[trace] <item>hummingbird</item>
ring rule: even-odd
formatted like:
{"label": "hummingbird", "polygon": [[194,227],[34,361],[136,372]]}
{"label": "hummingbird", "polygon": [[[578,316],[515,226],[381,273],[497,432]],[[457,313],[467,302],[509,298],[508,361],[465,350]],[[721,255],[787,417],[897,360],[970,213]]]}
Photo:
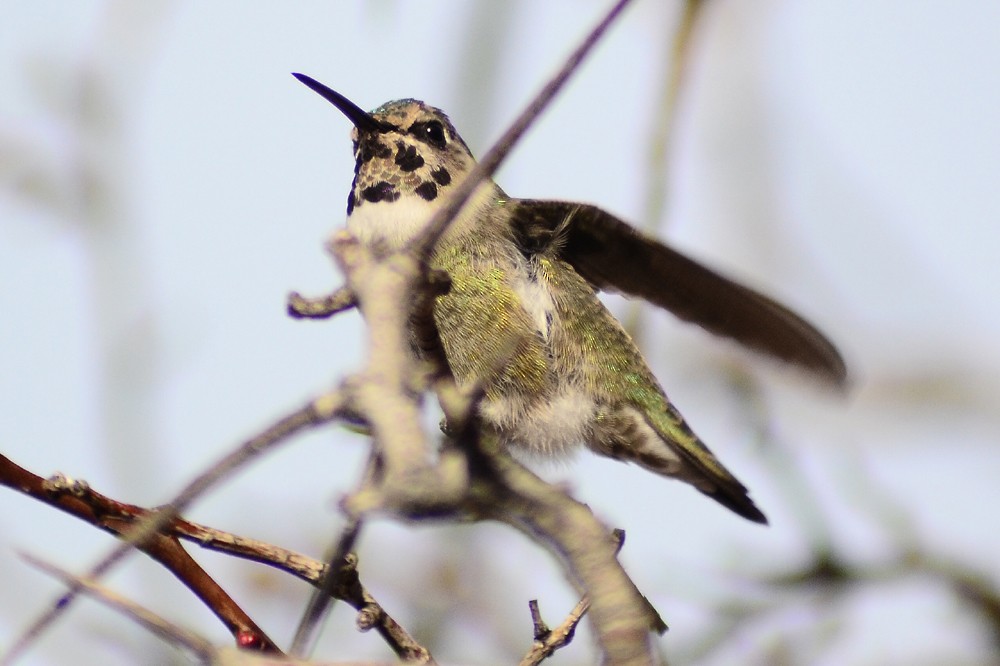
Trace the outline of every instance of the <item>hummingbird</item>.
{"label": "hummingbird", "polygon": [[[767,519],[750,498],[746,487],[711,453],[667,397],[631,337],[597,296],[602,289],[645,299],[706,330],[803,369],[840,386],[846,381],[846,366],[835,346],[811,324],[775,300],[726,278],[595,206],[579,203],[511,198],[490,179],[483,182],[440,238],[430,258],[430,267],[448,273],[451,289],[434,302],[432,315],[442,353],[458,385],[484,389],[477,416],[506,449],[543,457],[563,456],[583,445],[599,455],[636,464],[662,476],[682,480],[744,518],[766,525]],[[443,111],[412,98],[390,101],[369,112],[310,77],[297,73],[293,76],[334,105],[353,125],[354,178],[347,199],[347,228],[364,246],[383,252],[401,250],[424,229],[435,211],[476,164],[475,157]],[[415,341],[414,352],[418,357],[429,352]]]}

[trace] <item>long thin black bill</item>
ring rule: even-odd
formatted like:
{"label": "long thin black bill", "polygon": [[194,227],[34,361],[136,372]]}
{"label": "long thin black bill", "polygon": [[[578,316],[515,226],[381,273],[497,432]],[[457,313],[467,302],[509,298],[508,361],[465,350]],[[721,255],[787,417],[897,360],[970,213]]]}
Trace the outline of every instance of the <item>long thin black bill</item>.
{"label": "long thin black bill", "polygon": [[369,114],[345,97],[305,74],[293,73],[294,77],[327,100],[340,110],[359,130],[371,132],[378,131],[382,126]]}

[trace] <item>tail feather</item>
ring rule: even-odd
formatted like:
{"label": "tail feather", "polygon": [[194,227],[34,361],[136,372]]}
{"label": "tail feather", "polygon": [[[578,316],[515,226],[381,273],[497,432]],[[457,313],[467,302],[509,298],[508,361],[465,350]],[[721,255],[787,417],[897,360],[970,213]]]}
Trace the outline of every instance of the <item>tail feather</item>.
{"label": "tail feather", "polygon": [[737,514],[753,522],[768,525],[768,519],[749,497],[745,488],[741,484],[739,490],[718,486],[712,490],[703,490],[699,488],[701,492]]}
{"label": "tail feather", "polygon": [[767,518],[749,497],[747,489],[718,460],[690,429],[676,410],[668,404],[665,409],[644,411],[631,407],[615,410],[615,418],[606,418],[590,447],[596,452],[616,459],[630,461],[658,474],[688,482],[701,492],[737,514],[755,523],[768,524]]}

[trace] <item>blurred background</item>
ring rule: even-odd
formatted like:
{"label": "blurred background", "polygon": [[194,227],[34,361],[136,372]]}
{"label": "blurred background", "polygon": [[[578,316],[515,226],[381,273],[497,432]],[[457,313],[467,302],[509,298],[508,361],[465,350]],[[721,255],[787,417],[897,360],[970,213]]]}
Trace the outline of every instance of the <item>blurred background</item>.
{"label": "blurred background", "polygon": [[[764,529],[732,515],[685,486],[589,454],[539,471],[566,484],[606,522],[628,532],[621,561],[672,628],[657,644],[670,664],[1000,664],[1000,311],[998,300],[1000,141],[1000,6],[985,2],[636,1],[514,153],[496,179],[512,196],[586,200],[649,229],[687,253],[781,299],[812,320],[839,344],[852,370],[852,389],[842,397],[653,310],[610,297],[607,302],[632,326],[668,394],[717,455],[747,484],[772,525]],[[406,3],[64,2],[36,0],[0,6],[0,452],[43,477],[60,470],[115,498],[147,506],[164,502],[205,465],[360,365],[365,332],[357,312],[323,322],[293,321],[284,314],[286,292],[325,293],[341,283],[321,244],[343,221],[353,166],[346,119],[289,75],[307,72],[366,108],[412,96],[447,110],[473,151],[482,155],[608,6],[607,1]],[[547,622],[558,624],[577,598],[547,553],[500,525],[402,525],[377,520],[366,527],[359,547],[361,579],[388,611],[446,663],[513,664],[532,643],[527,601],[537,597]],[[319,557],[342,523],[335,504],[360,476],[367,445],[363,438],[332,427],[292,441],[193,506],[189,518]],[[111,546],[110,536],[6,489],[0,493],[0,645],[8,645],[61,589],[17,558],[22,549],[80,572]],[[122,618],[83,600],[20,663],[174,664],[187,658]],[[213,553],[194,553],[274,639],[287,646],[311,590],[288,576]],[[223,645],[231,639],[204,607],[159,567],[137,555],[107,579],[113,588]],[[357,633],[351,609],[339,604],[314,654],[325,659],[392,659],[378,635]],[[586,625],[554,664],[593,663],[596,654]]]}

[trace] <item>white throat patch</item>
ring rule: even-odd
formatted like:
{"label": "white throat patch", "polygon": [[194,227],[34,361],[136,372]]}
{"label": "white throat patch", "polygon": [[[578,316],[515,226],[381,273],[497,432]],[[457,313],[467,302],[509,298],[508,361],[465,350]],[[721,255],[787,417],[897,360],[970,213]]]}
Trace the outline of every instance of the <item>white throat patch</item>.
{"label": "white throat patch", "polygon": [[368,202],[356,207],[347,220],[347,229],[359,239],[363,246],[370,248],[379,243],[384,243],[387,249],[394,251],[402,249],[407,243],[420,233],[432,216],[437,206],[416,196],[405,196],[394,202]]}

